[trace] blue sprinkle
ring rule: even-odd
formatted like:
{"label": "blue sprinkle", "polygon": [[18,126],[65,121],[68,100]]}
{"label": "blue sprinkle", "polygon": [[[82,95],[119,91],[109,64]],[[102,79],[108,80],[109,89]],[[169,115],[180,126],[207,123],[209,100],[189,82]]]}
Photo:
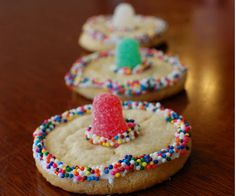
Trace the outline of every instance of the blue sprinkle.
{"label": "blue sprinkle", "polygon": [[154,164],[158,164],[158,160],[154,160]]}
{"label": "blue sprinkle", "polygon": [[110,82],[107,86],[108,88],[112,88],[112,84]]}
{"label": "blue sprinkle", "polygon": [[177,146],[177,150],[178,148],[180,151],[181,147],[182,146]]}
{"label": "blue sprinkle", "polygon": [[129,155],[125,155],[125,159],[128,159],[129,157]]}
{"label": "blue sprinkle", "polygon": [[61,122],[61,118],[58,114],[57,116],[55,116],[54,120],[58,122]]}
{"label": "blue sprinkle", "polygon": [[78,111],[77,113],[78,115],[82,115],[84,113],[82,111]]}

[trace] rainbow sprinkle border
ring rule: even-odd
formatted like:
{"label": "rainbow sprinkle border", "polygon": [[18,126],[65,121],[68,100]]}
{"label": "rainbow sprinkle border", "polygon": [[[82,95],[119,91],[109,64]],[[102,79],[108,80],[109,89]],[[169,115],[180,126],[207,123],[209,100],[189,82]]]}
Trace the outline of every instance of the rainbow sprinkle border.
{"label": "rainbow sprinkle border", "polygon": [[86,138],[89,142],[93,144],[97,144],[108,147],[118,147],[120,144],[129,142],[133,140],[138,137],[139,133],[140,135],[141,128],[139,124],[135,123],[135,120],[131,119],[125,119],[126,123],[127,123],[128,129],[122,133],[120,133],[111,138],[107,138],[100,136],[97,135],[92,132],[92,127],[91,125],[87,128],[85,132]]}
{"label": "rainbow sprinkle border", "polygon": [[139,156],[125,155],[123,159],[106,166],[91,166],[93,167],[74,165],[76,166],[69,166],[60,161],[52,154],[48,152],[44,144],[44,140],[48,134],[61,124],[67,123],[75,118],[91,112],[92,108],[92,105],[79,106],[78,108],[67,111],[60,115],[56,115],[45,121],[37,128],[33,134],[34,139],[33,146],[33,155],[44,170],[61,178],[65,178],[70,179],[74,182],[93,181],[98,181],[101,179],[107,179],[111,184],[115,178],[124,176],[129,172],[157,168],[159,165],[177,158],[187,153],[189,149],[188,143],[191,139],[190,127],[189,123],[185,122],[181,116],[169,109],[165,109],[161,107],[160,103],[154,104],[147,102],[138,102],[128,101],[123,103],[123,109],[132,110],[130,109],[146,110],[154,113],[163,111],[165,116],[166,122],[171,123],[177,127],[177,130],[175,134],[175,142],[164,149],[150,154],[143,154]]}
{"label": "rainbow sprinkle border", "polygon": [[73,89],[92,87],[93,88],[103,88],[116,95],[122,95],[131,96],[145,94],[151,91],[159,91],[164,88],[175,85],[182,77],[187,70],[187,68],[180,63],[178,58],[169,56],[163,54],[163,52],[152,49],[141,48],[141,53],[144,59],[153,58],[157,58],[163,61],[168,63],[173,66],[173,71],[165,77],[159,78],[152,77],[144,78],[140,80],[132,80],[128,81],[124,84],[120,84],[119,82],[108,79],[103,81],[99,81],[95,78],[83,77],[83,71],[86,66],[91,62],[96,60],[100,58],[105,58],[110,56],[114,56],[114,52],[113,50],[98,52],[92,54],[81,58],[76,61],[72,66],[70,70],[65,76],[65,81],[68,86]]}
{"label": "rainbow sprinkle border", "polygon": [[[120,29],[114,28],[111,24],[111,20],[112,16],[98,15],[100,16],[95,16],[88,18],[88,19],[83,27],[83,32],[88,35],[93,39],[97,41],[102,42],[109,45],[114,44],[118,41],[124,37],[125,36],[120,36],[112,34],[115,31],[123,31],[121,32],[133,31],[130,29]],[[144,32],[142,34],[136,35],[133,38],[140,42],[141,44],[143,43],[144,44],[151,41],[153,38],[161,36],[166,30],[168,25],[167,24],[163,19],[156,17],[152,16],[148,16],[136,15],[136,16],[139,20],[143,20],[145,23],[145,20],[150,20],[152,19],[156,24],[156,28],[155,33],[151,36]],[[96,22],[101,22],[106,25],[110,32],[110,34],[107,34],[94,28],[94,24],[98,23]]]}

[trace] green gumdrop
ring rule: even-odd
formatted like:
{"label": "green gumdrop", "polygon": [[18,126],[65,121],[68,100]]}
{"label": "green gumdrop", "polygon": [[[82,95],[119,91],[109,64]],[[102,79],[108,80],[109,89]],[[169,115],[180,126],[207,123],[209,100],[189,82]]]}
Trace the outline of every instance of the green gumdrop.
{"label": "green gumdrop", "polygon": [[122,67],[127,67],[131,69],[132,69],[138,65],[141,64],[142,60],[141,59],[141,55],[139,49],[139,44],[136,40],[129,38],[125,38],[118,43],[116,50],[116,66],[121,68]]}

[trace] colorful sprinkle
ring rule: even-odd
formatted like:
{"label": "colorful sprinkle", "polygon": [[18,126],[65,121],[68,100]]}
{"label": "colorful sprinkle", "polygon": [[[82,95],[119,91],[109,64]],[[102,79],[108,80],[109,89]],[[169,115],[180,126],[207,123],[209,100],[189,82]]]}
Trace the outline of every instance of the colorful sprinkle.
{"label": "colorful sprinkle", "polygon": [[[111,79],[107,79],[103,81],[99,81],[94,78],[83,77],[84,68],[91,62],[95,61],[100,58],[105,58],[110,56],[114,56],[114,51],[106,51],[94,53],[90,55],[84,57],[76,61],[73,65],[69,73],[66,74],[65,79],[66,84],[70,87],[75,89],[80,88],[94,87],[95,88],[103,88],[116,95],[123,95],[130,96],[139,95],[147,93],[151,91],[158,91],[162,89],[167,87],[172,86],[178,82],[182,77],[187,70],[179,61],[178,58],[165,55],[160,51],[155,50],[151,49],[141,49],[141,53],[147,64],[149,58],[157,58],[169,64],[173,67],[173,71],[165,77],[158,78],[154,76],[152,76],[138,80],[130,80],[124,83],[120,83]],[[120,73],[127,72],[128,74],[131,73],[123,68],[121,70],[117,68],[117,72]]]}
{"label": "colorful sprinkle", "polygon": [[[114,26],[113,22],[112,21],[112,17],[108,16],[94,16],[90,18],[89,18],[83,28],[83,33],[98,41],[108,45],[113,44],[115,44],[126,36],[120,34],[115,32],[131,32],[135,30],[138,28],[120,27]],[[140,34],[136,34],[132,37],[141,43],[146,43],[151,41],[154,37],[158,37],[162,35],[162,34],[167,28],[167,23],[163,20],[159,18],[150,16],[143,16],[139,15],[134,18],[140,22],[137,24],[142,24],[147,22],[151,22],[153,24],[154,28],[154,32],[152,36],[151,36],[144,31],[139,33]],[[101,31],[97,28],[94,27],[98,25],[97,24],[105,25],[105,28],[107,28],[108,32]]]}
{"label": "colorful sprinkle", "polygon": [[129,142],[135,139],[140,133],[141,129],[139,125],[135,123],[133,119],[126,119],[126,123],[128,124],[128,129],[124,132],[118,134],[111,138],[105,138],[97,135],[92,132],[92,126],[89,126],[85,132],[86,139],[91,143],[94,144],[98,144],[107,147],[118,147],[120,144]]}

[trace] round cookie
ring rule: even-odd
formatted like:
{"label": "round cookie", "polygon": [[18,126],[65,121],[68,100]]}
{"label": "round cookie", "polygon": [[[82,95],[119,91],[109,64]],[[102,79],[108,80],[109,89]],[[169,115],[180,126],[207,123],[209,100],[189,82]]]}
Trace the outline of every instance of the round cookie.
{"label": "round cookie", "polygon": [[[172,56],[168,56],[159,51],[152,49],[143,48],[139,50],[134,42],[130,42],[131,40],[123,39],[118,45],[116,51],[112,50],[107,51],[97,52],[79,59],[72,65],[72,67],[65,77],[66,84],[74,91],[89,99],[93,99],[97,94],[102,93],[109,92],[119,96],[123,100],[129,100],[146,101],[159,100],[173,95],[183,90],[187,75],[187,68],[181,64],[177,57]],[[124,41],[126,44],[121,45]],[[141,64],[139,64],[140,60],[141,55]],[[127,45],[132,45],[129,47],[125,46]],[[140,54],[136,53],[140,50]]]}
{"label": "round cookie", "polygon": [[163,34],[167,28],[167,23],[163,20],[159,18],[153,16],[149,16],[135,15],[135,12],[131,5],[126,3],[120,3],[116,8],[114,12],[113,16],[106,16],[102,15],[98,16],[93,16],[87,20],[83,27],[82,33],[79,39],[79,44],[84,48],[91,51],[98,51],[110,49],[114,48],[117,42],[125,37],[129,37],[135,39],[144,47],[151,47],[163,41]]}
{"label": "round cookie", "polygon": [[[122,106],[124,119],[127,122],[128,130],[119,134],[113,131],[107,139],[103,133],[96,132],[91,138],[87,135],[88,131],[95,131],[96,128],[93,119],[98,117],[106,119],[108,115],[102,116],[97,112],[101,109],[110,114],[116,119],[115,114],[119,108],[109,110],[107,105],[103,106],[106,101],[111,99],[111,95],[102,95],[102,101],[96,101],[93,105],[86,105],[65,112],[61,115],[57,115],[45,121],[35,130],[34,134],[33,153],[37,168],[47,180],[52,184],[70,192],[92,194],[105,194],[126,193],[144,189],[167,179],[181,169],[188,158],[190,154],[191,142],[190,126],[181,116],[169,109],[164,109],[159,103],[155,104],[144,102],[135,102],[131,101],[123,102]],[[123,120],[117,117],[116,123],[120,124]],[[118,145],[112,145],[108,142],[118,143]],[[135,130],[139,133],[135,136]],[[101,118],[98,122],[103,123]],[[118,129],[127,129],[122,127]],[[109,132],[109,129],[104,132]],[[118,105],[112,107],[119,107]]]}

